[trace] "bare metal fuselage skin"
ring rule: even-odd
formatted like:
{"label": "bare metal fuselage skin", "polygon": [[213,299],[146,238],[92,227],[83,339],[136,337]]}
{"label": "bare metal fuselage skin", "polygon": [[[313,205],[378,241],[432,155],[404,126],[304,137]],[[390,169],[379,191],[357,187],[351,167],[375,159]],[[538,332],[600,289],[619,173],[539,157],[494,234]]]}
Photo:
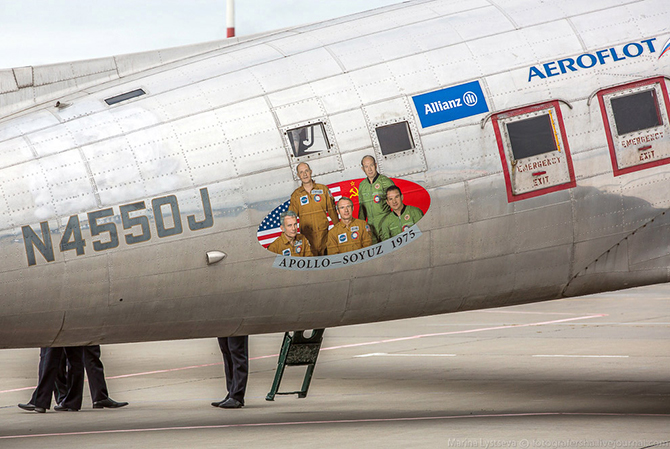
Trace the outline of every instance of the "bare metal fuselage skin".
{"label": "bare metal fuselage skin", "polygon": [[[157,52],[120,58],[0,72],[2,116],[0,127],[0,348],[127,342],[249,334],[336,326],[515,304],[668,281],[670,165],[661,164],[615,175],[601,108],[594,93],[618,84],[668,75],[669,54],[659,58],[667,38],[668,5],[662,1],[575,2],[575,12],[537,1],[506,8],[483,1],[417,1],[232,44],[220,43],[183,50],[170,58]],[[330,151],[309,159],[316,182],[327,184],[364,177],[359,164],[365,154],[376,154],[380,173],[418,183],[430,193],[431,207],[418,225],[422,236],[390,255],[331,270],[289,270],[273,267],[276,256],[260,246],[256,234],[261,221],[297,189],[296,161],[284,131],[314,122],[323,122],[331,141]],[[481,86],[490,114],[557,100],[571,156],[574,185],[522,199],[510,199],[493,120],[479,114],[424,127],[413,97],[475,81]],[[416,147],[410,152],[383,156],[375,127],[406,120]],[[146,94],[110,106],[103,100],[141,88]],[[206,254],[211,251],[225,252],[226,259],[208,266]],[[571,57],[572,68],[556,62]]]}

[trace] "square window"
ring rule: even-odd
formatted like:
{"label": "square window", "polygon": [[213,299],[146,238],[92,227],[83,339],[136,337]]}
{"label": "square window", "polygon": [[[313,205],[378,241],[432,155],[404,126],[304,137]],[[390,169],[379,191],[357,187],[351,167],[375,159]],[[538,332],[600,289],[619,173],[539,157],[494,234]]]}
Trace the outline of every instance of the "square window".
{"label": "square window", "polygon": [[403,121],[394,124],[377,127],[376,132],[382,155],[388,155],[414,149],[415,148],[410,131],[408,122]]}
{"label": "square window", "polygon": [[662,120],[659,112],[659,108],[655,89],[644,91],[611,99],[611,104],[616,125],[618,135],[622,135],[637,131],[653,128],[662,125]]}
{"label": "square window", "polygon": [[294,157],[301,157],[319,153],[330,149],[330,146],[323,123],[317,123],[285,131],[291,147]]}
{"label": "square window", "polygon": [[508,123],[506,124],[511,143],[512,151],[515,160],[521,159],[555,151],[557,151],[556,139],[550,115],[545,114],[539,116]]}
{"label": "square window", "polygon": [[597,93],[610,154],[614,177],[670,163],[670,122],[668,112],[670,106],[665,77],[656,77],[603,89]]}
{"label": "square window", "polygon": [[497,113],[492,116],[492,120],[500,154],[507,192],[508,202],[514,202],[575,187],[576,181],[559,101],[550,102]]}

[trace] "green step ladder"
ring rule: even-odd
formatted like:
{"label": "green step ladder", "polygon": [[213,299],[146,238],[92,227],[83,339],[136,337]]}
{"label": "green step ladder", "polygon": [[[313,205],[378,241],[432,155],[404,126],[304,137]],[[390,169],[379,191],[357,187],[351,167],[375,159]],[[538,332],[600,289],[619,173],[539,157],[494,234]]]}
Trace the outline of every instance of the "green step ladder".
{"label": "green step ladder", "polygon": [[[305,398],[307,394],[317,359],[323,339],[324,329],[313,329],[310,338],[305,337],[304,331],[294,331],[292,335],[289,331],[285,333],[281,349],[278,360],[277,368],[272,386],[270,391],[266,397],[266,401],[274,401],[275,395],[286,395],[297,394],[299,398]],[[278,391],[284,372],[286,366],[307,366],[301,390],[290,392],[280,392]]]}

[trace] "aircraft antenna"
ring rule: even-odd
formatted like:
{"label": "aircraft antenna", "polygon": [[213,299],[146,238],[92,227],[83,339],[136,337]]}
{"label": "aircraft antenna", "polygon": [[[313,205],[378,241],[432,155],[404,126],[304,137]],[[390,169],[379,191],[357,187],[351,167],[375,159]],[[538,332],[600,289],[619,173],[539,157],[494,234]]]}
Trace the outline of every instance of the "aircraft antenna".
{"label": "aircraft antenna", "polygon": [[235,25],[234,4],[234,0],[227,0],[227,18],[226,23],[227,21],[227,37],[230,38],[235,36]]}

